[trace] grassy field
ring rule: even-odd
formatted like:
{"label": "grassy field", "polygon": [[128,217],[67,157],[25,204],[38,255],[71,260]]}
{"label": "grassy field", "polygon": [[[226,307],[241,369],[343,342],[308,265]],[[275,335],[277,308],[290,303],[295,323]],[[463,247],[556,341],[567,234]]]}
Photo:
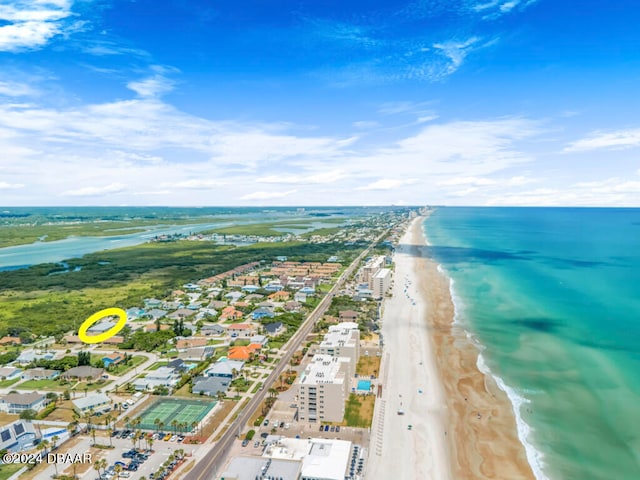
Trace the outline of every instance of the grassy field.
{"label": "grassy field", "polygon": [[148,368],[148,370],[156,370],[161,367],[165,366],[170,362],[165,361],[161,361],[155,363]]}
{"label": "grassy field", "polygon": [[362,356],[359,360],[356,367],[356,373],[361,376],[365,376],[368,377],[372,375],[378,376],[380,367],[381,357],[373,356]]}
{"label": "grassy field", "polygon": [[120,376],[128,372],[137,366],[143,363],[147,360],[147,357],[140,355],[136,355],[131,358],[130,362],[126,365],[121,363],[110,369],[108,373],[112,375]]}
{"label": "grassy field", "polygon": [[16,383],[21,380],[20,377],[18,377],[13,379],[0,381],[0,388],[5,388],[10,386]]}
{"label": "grassy field", "polygon": [[374,411],[375,395],[368,395],[362,396],[351,394],[346,404],[344,421],[339,425],[366,428],[371,426]]}
{"label": "grassy field", "polygon": [[56,379],[45,379],[41,380],[27,380],[19,386],[20,389],[39,390],[37,389],[54,390],[63,390],[66,388],[60,385],[59,381]]}
{"label": "grassy field", "polygon": [[24,466],[25,465],[19,464],[2,464],[4,465],[0,465],[0,480],[5,480],[9,478]]}

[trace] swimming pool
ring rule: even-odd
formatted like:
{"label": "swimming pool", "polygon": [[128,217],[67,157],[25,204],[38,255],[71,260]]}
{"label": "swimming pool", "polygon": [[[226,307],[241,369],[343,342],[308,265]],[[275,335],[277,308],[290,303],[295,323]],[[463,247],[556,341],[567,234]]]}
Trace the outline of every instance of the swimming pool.
{"label": "swimming pool", "polygon": [[357,390],[369,392],[370,390],[371,385],[371,381],[367,380],[359,380],[357,386]]}

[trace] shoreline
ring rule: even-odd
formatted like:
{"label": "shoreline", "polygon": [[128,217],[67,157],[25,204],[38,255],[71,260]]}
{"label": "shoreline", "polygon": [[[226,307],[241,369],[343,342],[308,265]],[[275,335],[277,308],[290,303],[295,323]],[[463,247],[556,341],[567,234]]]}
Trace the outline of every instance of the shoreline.
{"label": "shoreline", "polygon": [[536,480],[527,449],[520,436],[519,425],[515,410],[516,406],[505,390],[499,385],[500,379],[493,376],[490,371],[482,371],[483,358],[480,351],[456,320],[456,311],[451,288],[451,280],[436,261],[426,256],[423,247],[428,245],[422,226],[426,217],[422,216],[413,220],[407,231],[410,242],[416,251],[413,266],[413,273],[419,288],[419,295],[426,307],[425,321],[428,336],[434,350],[436,367],[445,392],[449,430],[446,441],[450,459],[452,476],[457,479],[518,480]]}

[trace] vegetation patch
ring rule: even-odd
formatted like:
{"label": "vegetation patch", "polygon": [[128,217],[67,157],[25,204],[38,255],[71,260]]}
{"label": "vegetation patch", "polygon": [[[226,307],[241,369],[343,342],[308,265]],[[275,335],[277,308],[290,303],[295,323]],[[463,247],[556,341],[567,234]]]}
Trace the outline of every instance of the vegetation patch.
{"label": "vegetation patch", "polygon": [[346,403],[345,414],[344,420],[341,425],[354,427],[367,428],[371,426],[374,411],[375,397],[374,395],[358,395],[351,393]]}

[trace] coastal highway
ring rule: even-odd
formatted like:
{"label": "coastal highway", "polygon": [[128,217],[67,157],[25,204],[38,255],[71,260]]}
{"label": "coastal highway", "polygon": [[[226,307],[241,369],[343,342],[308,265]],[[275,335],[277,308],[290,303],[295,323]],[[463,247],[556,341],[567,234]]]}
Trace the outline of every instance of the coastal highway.
{"label": "coastal highway", "polygon": [[288,365],[293,355],[330,305],[334,295],[341,287],[344,282],[357,268],[362,259],[366,257],[374,246],[389,233],[390,229],[386,229],[383,233],[376,238],[349,266],[338,279],[333,287],[311,313],[285,346],[283,346],[284,355],[271,373],[263,383],[263,389],[255,394],[218,441],[192,469],[184,478],[184,480],[210,480],[216,477],[217,471],[222,465],[236,437],[237,432],[241,431],[264,399],[269,390],[275,381]]}

